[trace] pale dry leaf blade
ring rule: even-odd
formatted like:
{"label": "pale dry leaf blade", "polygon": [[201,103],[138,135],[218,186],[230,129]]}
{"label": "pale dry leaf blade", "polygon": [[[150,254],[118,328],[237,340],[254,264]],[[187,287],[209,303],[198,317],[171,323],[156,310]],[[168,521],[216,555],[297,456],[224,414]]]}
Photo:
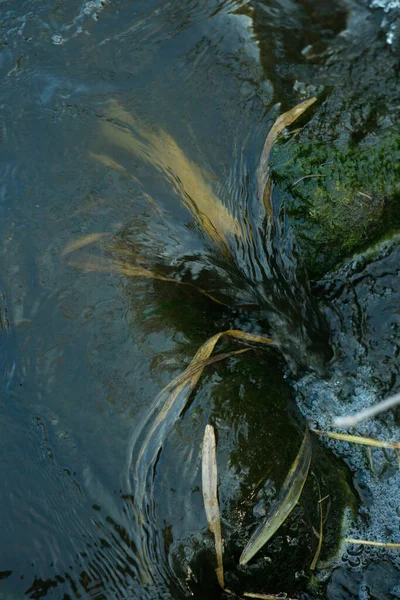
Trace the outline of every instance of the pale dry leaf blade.
{"label": "pale dry leaf blade", "polygon": [[362,410],[354,414],[333,418],[333,425],[342,428],[347,428],[355,426],[364,421],[374,417],[381,413],[392,409],[400,404],[400,393],[398,393],[382,401],[377,404]]}
{"label": "pale dry leaf blade", "polygon": [[392,549],[400,549],[400,543],[393,543],[379,542],[368,540],[349,538],[345,538],[344,541],[345,543],[361,545],[365,545],[385,548]]}
{"label": "pale dry leaf blade", "polygon": [[384,441],[371,438],[352,435],[333,432],[319,430],[313,429],[312,431],[318,435],[325,435],[333,439],[344,441],[346,442],[375,447],[385,448],[400,449],[400,442],[394,441]]}
{"label": "pale dry leaf blade", "polygon": [[[123,275],[129,277],[137,277],[153,279],[188,287],[200,293],[219,305],[227,306],[224,303],[206,291],[190,282],[181,281],[155,272],[145,268],[123,260],[114,260],[109,258],[96,256],[82,256],[78,259],[70,259],[68,262],[69,265],[83,270],[95,272],[104,272]],[[68,250],[68,252],[77,249],[77,247]]]}
{"label": "pale dry leaf blade", "polygon": [[254,532],[242,553],[240,560],[240,565],[245,565],[265,544],[285,521],[296,505],[303,489],[308,473],[310,465],[312,452],[311,440],[308,426],[307,428],[300,449],[293,463],[278,495],[271,507],[265,520]]}
{"label": "pale dry leaf blade", "polygon": [[227,241],[227,236],[232,235],[241,236],[241,228],[237,220],[222,201],[215,194],[210,183],[206,178],[203,170],[188,157],[177,143],[172,136],[163,130],[155,131],[138,124],[130,117],[126,111],[117,105],[112,105],[110,111],[111,117],[120,119],[129,126],[124,128],[123,123],[107,122],[103,124],[105,134],[116,144],[150,164],[159,170],[173,186],[185,205],[204,230],[224,255],[231,256]]}
{"label": "pale dry leaf blade", "polygon": [[63,250],[61,254],[64,256],[73,252],[77,250],[92,244],[106,236],[110,234],[106,232],[99,232],[97,233],[93,233],[82,236],[68,243]]}
{"label": "pale dry leaf blade", "polygon": [[322,547],[323,541],[323,510],[322,506],[323,502],[326,498],[326,497],[322,499],[320,494],[318,506],[319,506],[319,515],[320,519],[319,528],[319,532],[317,535],[318,539],[318,543],[317,548],[310,567],[311,571],[315,570],[316,566],[318,562]]}
{"label": "pale dry leaf blade", "polygon": [[244,597],[262,600],[292,600],[294,599],[289,598],[285,595],[286,596],[271,594],[264,594],[258,593],[244,592],[243,595]]}
{"label": "pale dry leaf blade", "polygon": [[204,433],[202,449],[202,487],[205,511],[209,528],[214,536],[217,561],[217,566],[216,571],[219,585],[224,590],[223,553],[220,515],[217,491],[217,474],[216,447],[215,433],[212,425],[207,425]]}

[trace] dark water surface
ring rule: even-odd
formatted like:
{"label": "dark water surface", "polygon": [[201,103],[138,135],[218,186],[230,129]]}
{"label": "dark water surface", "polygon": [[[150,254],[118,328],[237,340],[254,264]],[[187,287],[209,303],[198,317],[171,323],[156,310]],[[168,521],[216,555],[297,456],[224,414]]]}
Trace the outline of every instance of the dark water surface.
{"label": "dark water surface", "polygon": [[[378,450],[373,474],[366,452],[315,440],[313,464],[300,504],[265,549],[246,568],[237,566],[241,550],[281,485],[301,442],[306,417],[319,427],[330,425],[328,415],[367,405],[398,388],[400,265],[396,240],[310,287],[297,260],[293,235],[284,217],[269,234],[258,228],[260,208],[255,200],[257,163],[268,131],[278,115],[312,94],[328,98],[343,75],[337,67],[333,84],[317,59],[309,65],[302,50],[313,45],[321,57],[361,15],[370,15],[376,43],[390,53],[396,23],[382,8],[370,9],[359,2],[279,2],[123,0],[0,1],[1,136],[0,163],[0,472],[1,478],[0,599],[222,598],[216,582],[213,541],[208,531],[201,491],[201,441],[206,423],[216,425],[227,586],[237,592],[287,593],[295,598],[363,599],[400,598],[400,561],[394,551],[339,547],[341,533],[400,542],[400,479],[396,456]],[[183,369],[209,335],[233,327],[280,338],[286,361],[277,352],[258,349],[211,367],[168,436],[158,458],[148,524],[142,523],[135,508],[131,468],[135,426],[144,421],[159,390]],[[133,129],[141,141],[167,131],[246,232],[230,241],[233,263],[224,259],[179,198],[179,175],[170,182],[158,163],[114,136]],[[200,287],[225,302],[221,306],[191,287],[81,267],[116,257]],[[329,498],[321,560],[314,574],[309,568],[318,544],[318,493]],[[364,433],[400,439],[400,431],[393,415]],[[92,245],[63,255],[68,243],[93,233],[106,234]],[[334,357],[327,376],[316,370],[333,349]],[[234,343],[223,342],[221,352],[238,348]]]}

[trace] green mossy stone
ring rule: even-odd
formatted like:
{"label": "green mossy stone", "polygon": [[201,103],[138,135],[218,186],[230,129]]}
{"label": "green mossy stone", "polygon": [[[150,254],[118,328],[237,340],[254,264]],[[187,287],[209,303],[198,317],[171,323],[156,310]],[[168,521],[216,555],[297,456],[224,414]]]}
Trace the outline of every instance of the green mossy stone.
{"label": "green mossy stone", "polygon": [[378,136],[369,136],[357,145],[349,146],[318,141],[302,143],[295,139],[278,143],[273,152],[271,163],[271,177],[275,188],[274,197],[291,220],[305,265],[312,277],[318,277],[335,267],[348,256],[361,250],[400,225],[400,135],[389,130]]}

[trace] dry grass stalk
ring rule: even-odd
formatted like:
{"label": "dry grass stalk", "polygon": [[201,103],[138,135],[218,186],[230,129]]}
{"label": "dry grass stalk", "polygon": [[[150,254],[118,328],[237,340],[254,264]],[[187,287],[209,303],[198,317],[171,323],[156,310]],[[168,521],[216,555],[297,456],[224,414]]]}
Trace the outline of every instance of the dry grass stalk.
{"label": "dry grass stalk", "polygon": [[[202,289],[189,282],[183,282],[167,276],[156,273],[148,269],[130,263],[122,260],[117,261],[109,258],[94,256],[84,256],[79,259],[69,259],[68,264],[77,268],[88,271],[113,273],[131,277],[137,277],[148,278],[167,282],[189,287],[204,295],[216,303],[225,306],[225,304],[218,299]],[[71,252],[78,248],[73,248]]]}
{"label": "dry grass stalk", "polygon": [[[283,600],[283,597],[279,595],[270,594],[266,594],[254,593],[246,592],[242,595],[248,598],[251,598],[263,600],[277,600],[281,599]],[[295,600],[290,598],[286,597],[285,596],[285,600]]]}
{"label": "dry grass stalk", "polygon": [[239,354],[249,350],[249,348],[210,357],[217,343],[224,335],[248,343],[260,343],[266,345],[275,345],[274,341],[270,338],[237,330],[227,330],[216,334],[207,340],[199,349],[186,369],[169,383],[158,395],[153,405],[147,413],[144,421],[139,423],[134,432],[130,447],[130,454],[128,458],[127,471],[130,471],[133,450],[135,443],[149,425],[149,429],[138,451],[134,470],[135,490],[135,499],[140,508],[144,500],[148,471],[154,463],[166,437],[180,415],[199,380],[206,366],[235,354]]}
{"label": "dry grass stalk", "polygon": [[395,449],[400,449],[400,442],[390,442],[378,440],[373,438],[369,438],[338,433],[318,430],[313,429],[312,431],[318,435],[326,435],[331,438],[352,443],[370,446],[375,447]]}
{"label": "dry grass stalk", "polygon": [[400,543],[393,543],[379,542],[367,540],[362,540],[350,538],[346,538],[345,537],[344,542],[353,544],[366,545],[378,547],[380,547],[392,549],[400,549]]}
{"label": "dry grass stalk", "polygon": [[228,244],[228,236],[242,236],[242,229],[239,223],[222,201],[216,196],[210,184],[204,171],[188,158],[172,137],[163,130],[154,131],[136,122],[134,118],[117,103],[113,103],[110,107],[109,113],[113,121],[104,122],[104,132],[109,139],[132,154],[149,163],[159,170],[173,186],[185,205],[204,231],[225,256],[232,256]]}

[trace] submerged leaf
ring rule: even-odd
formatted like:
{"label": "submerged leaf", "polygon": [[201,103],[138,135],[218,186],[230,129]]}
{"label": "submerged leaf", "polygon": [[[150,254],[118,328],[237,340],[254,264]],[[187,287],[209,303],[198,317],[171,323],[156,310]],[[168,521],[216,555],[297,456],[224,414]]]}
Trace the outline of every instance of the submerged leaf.
{"label": "submerged leaf", "polygon": [[269,182],[269,157],[274,144],[277,138],[284,128],[288,127],[296,120],[316,101],[316,96],[304,101],[278,117],[274,123],[266,139],[260,160],[257,172],[258,192],[258,197],[263,203],[269,215],[271,212],[270,198],[271,188]]}
{"label": "submerged leaf", "polygon": [[216,571],[219,585],[224,590],[223,554],[222,547],[222,540],[220,516],[219,506],[217,494],[217,476],[216,445],[215,434],[213,426],[207,425],[204,433],[202,451],[202,487],[205,510],[210,531],[214,534],[217,560],[217,566]]}
{"label": "submerged leaf", "polygon": [[102,232],[96,233],[88,234],[70,242],[67,245],[62,252],[62,256],[66,255],[91,244],[108,235],[110,233]]}
{"label": "submerged leaf", "polygon": [[294,461],[278,495],[272,505],[264,522],[254,532],[242,553],[240,560],[240,565],[245,565],[261,548],[272,536],[283,523],[292,511],[297,503],[303,489],[308,473],[311,461],[312,449],[310,436],[308,426],[307,428],[300,449]]}
{"label": "submerged leaf", "polygon": [[[69,260],[69,265],[89,271],[105,272],[119,274],[131,277],[138,277],[149,278],[177,284],[189,287],[196,290],[218,304],[223,305],[225,304],[204,290],[189,282],[180,281],[170,277],[156,273],[145,268],[122,260],[115,261],[109,258],[94,256],[84,256],[79,259]],[[83,246],[76,246],[73,250]]]}
{"label": "submerged leaf", "polygon": [[240,330],[228,330],[216,334],[207,340],[199,349],[185,371],[171,381],[158,395],[154,403],[141,422],[139,422],[133,433],[130,444],[126,471],[129,475],[132,462],[134,448],[142,440],[136,459],[133,476],[135,484],[135,500],[141,512],[145,495],[148,473],[154,464],[166,437],[183,410],[193,390],[196,386],[201,376],[205,366],[228,357],[249,350],[245,349],[210,357],[219,339],[224,335],[250,343],[260,343],[274,346],[274,341],[270,338],[245,332]]}
{"label": "submerged leaf", "polygon": [[325,431],[317,430],[313,429],[312,431],[318,435],[326,435],[330,438],[363,445],[385,448],[400,449],[400,442],[392,442],[377,440],[377,439],[358,436]]}
{"label": "submerged leaf", "polygon": [[228,246],[227,236],[242,236],[242,230],[240,224],[227,207],[215,194],[206,178],[205,172],[188,158],[172,137],[163,130],[155,131],[138,124],[122,107],[115,103],[110,106],[110,115],[113,121],[104,122],[104,133],[116,144],[157,168],[172,184],[175,190],[180,196],[186,206],[205,232],[225,256],[232,256]]}

